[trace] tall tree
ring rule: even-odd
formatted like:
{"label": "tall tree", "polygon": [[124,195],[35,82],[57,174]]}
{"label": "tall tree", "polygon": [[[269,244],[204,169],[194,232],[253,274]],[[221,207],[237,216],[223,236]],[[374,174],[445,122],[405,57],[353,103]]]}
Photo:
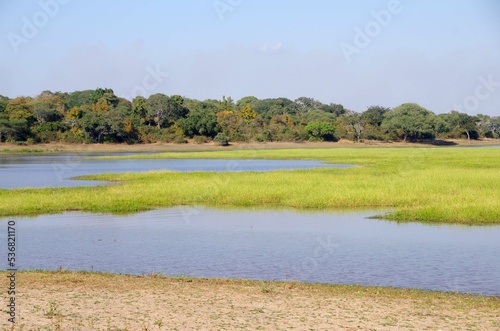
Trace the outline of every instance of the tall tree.
{"label": "tall tree", "polygon": [[348,112],[341,116],[339,118],[344,125],[345,125],[346,129],[347,132],[351,132],[353,133],[356,140],[359,141],[364,130],[364,125],[360,114],[352,111],[348,111]]}
{"label": "tall tree", "polygon": [[476,131],[477,127],[476,123],[480,119],[476,116],[469,116],[468,114],[455,111],[451,111],[449,118],[451,126],[462,132],[466,133],[468,141],[471,139],[471,132]]}
{"label": "tall tree", "polygon": [[146,108],[148,116],[153,118],[158,128],[164,127],[167,122],[167,115],[169,104],[169,97],[161,93],[157,93],[149,96],[146,102]]}
{"label": "tall tree", "polygon": [[217,127],[217,119],[216,115],[210,112],[203,110],[195,109],[188,114],[186,118],[180,119],[177,123],[179,127],[183,130],[185,135],[192,137],[196,135],[201,135],[209,137],[214,137],[219,131]]}
{"label": "tall tree", "polygon": [[115,110],[104,112],[88,112],[84,114],[80,121],[82,128],[88,137],[92,142],[102,143],[105,139],[112,142],[119,142],[126,134],[124,131],[124,116]]}
{"label": "tall tree", "polygon": [[91,100],[91,104],[95,104],[104,100],[112,107],[116,107],[119,101],[119,98],[115,95],[113,90],[108,88],[97,88],[92,95]]}
{"label": "tall tree", "polygon": [[362,120],[364,124],[368,124],[376,127],[381,125],[382,122],[384,118],[384,115],[391,109],[386,107],[378,106],[370,106],[366,111],[361,114],[361,120]]}
{"label": "tall tree", "polygon": [[178,95],[172,95],[168,100],[167,105],[166,116],[168,120],[172,122],[176,121],[181,118],[185,117],[188,114],[189,110],[184,105],[184,98]]}
{"label": "tall tree", "polygon": [[140,123],[149,125],[152,124],[147,122],[147,112],[146,99],[142,96],[138,96],[133,99],[132,104],[132,113],[134,117],[138,118]]}
{"label": "tall tree", "polygon": [[415,139],[420,138],[425,135],[433,134],[435,118],[435,114],[415,103],[405,103],[387,112],[384,117],[381,127],[388,132],[392,132],[403,138],[403,141],[407,141],[408,138]]}

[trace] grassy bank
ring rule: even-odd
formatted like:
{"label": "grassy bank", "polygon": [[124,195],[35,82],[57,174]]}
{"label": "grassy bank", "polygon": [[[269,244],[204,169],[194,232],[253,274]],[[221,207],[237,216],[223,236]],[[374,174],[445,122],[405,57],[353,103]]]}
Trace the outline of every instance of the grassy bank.
{"label": "grassy bank", "polygon": [[[396,210],[388,218],[401,221],[439,222],[462,224],[500,224],[500,149],[496,148],[338,148],[332,149],[253,150],[171,153],[135,156],[139,158],[212,158],[235,159],[285,159],[318,160],[332,163],[353,164],[358,166],[348,169],[323,169],[288,171],[229,173],[182,173],[165,171],[130,174],[109,174],[84,177],[89,179],[116,181],[121,183],[112,186],[71,188],[0,190],[0,216],[23,215],[32,215],[76,210],[98,212],[127,213],[178,205],[198,205],[240,207],[271,207],[324,210],[333,209],[386,208]],[[237,168],[237,162],[228,160],[228,168]]]}
{"label": "grassy bank", "polygon": [[[500,299],[496,297],[485,297],[452,293],[361,286],[305,284],[301,283],[186,278],[186,277],[137,276],[68,272],[36,272],[18,272],[17,279],[18,324],[14,330],[236,330],[288,330],[292,329],[307,330],[492,330],[500,328]],[[4,317],[0,322],[3,330],[11,330]],[[0,273],[0,277],[5,278],[6,273]]]}

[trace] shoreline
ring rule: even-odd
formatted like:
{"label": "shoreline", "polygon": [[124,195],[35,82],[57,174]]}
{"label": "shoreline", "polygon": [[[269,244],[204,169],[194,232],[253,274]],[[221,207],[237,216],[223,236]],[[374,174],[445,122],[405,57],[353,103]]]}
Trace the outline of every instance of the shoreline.
{"label": "shoreline", "polygon": [[197,144],[192,142],[187,144],[159,143],[147,144],[84,144],[56,143],[25,145],[21,145],[9,143],[0,143],[0,154],[21,153],[46,153],[97,152],[101,153],[124,152],[185,152],[208,151],[254,150],[281,149],[294,149],[309,148],[313,149],[322,148],[382,148],[421,147],[435,148],[440,147],[477,147],[500,146],[500,139],[465,140],[453,139],[448,140],[443,140],[424,142],[391,142],[373,141],[355,142],[342,140],[338,142],[277,142],[257,143],[253,142],[247,143],[233,143],[229,146],[224,147],[209,143]]}
{"label": "shoreline", "polygon": [[[55,271],[23,271],[17,273],[18,327],[26,329],[82,330],[111,329],[145,330],[220,329],[263,329],[284,330],[288,329],[383,330],[445,329],[464,330],[494,330],[500,326],[500,317],[497,313],[500,308],[500,296],[484,296],[446,292],[352,285],[314,284],[304,283],[182,277],[166,277],[156,274],[140,276],[85,272]],[[9,329],[6,315],[0,323],[3,331]],[[5,278],[6,272],[2,270],[1,277]]]}

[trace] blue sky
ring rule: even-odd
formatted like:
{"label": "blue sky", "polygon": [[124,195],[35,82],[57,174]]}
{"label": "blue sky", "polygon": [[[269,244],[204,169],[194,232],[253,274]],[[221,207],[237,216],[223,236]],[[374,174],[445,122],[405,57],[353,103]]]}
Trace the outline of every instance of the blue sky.
{"label": "blue sky", "polygon": [[138,94],[150,95],[155,93],[176,94],[199,99],[230,97],[236,100],[244,96],[253,95],[259,98],[309,96],[326,103],[334,102],[359,112],[371,105],[393,107],[405,102],[416,102],[439,114],[455,109],[472,114],[500,115],[500,0],[457,1],[429,0],[356,0],[348,1],[240,0],[140,1],[50,0],[28,1],[0,0],[0,94],[12,97],[23,95],[35,96],[44,90],[67,91],[111,87],[117,95],[130,98]]}

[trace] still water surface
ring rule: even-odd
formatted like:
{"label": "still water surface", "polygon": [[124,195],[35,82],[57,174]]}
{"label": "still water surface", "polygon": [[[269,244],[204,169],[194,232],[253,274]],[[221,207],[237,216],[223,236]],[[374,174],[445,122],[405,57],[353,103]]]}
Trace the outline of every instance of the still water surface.
{"label": "still water surface", "polygon": [[134,274],[162,273],[166,275],[186,275],[202,277],[241,278],[264,280],[293,280],[310,282],[362,284],[465,292],[500,296],[500,227],[486,227],[432,226],[415,223],[400,224],[383,220],[365,219],[382,212],[328,213],[300,213],[288,211],[231,211],[189,207],[179,207],[125,216],[79,213],[41,216],[34,218],[10,218],[0,220],[0,237],[6,238],[7,220],[15,220],[17,224],[18,263],[21,269],[65,269]]}
{"label": "still water surface", "polygon": [[0,155],[0,188],[10,189],[28,187],[65,187],[101,185],[106,183],[95,181],[72,180],[73,177],[88,175],[108,173],[139,172],[156,170],[189,171],[264,171],[290,169],[335,168],[345,168],[351,166],[339,164],[327,164],[317,161],[287,160],[228,160],[206,159],[156,159],[134,160],[88,160],[84,159],[92,156],[121,155],[122,154],[68,154],[46,155]]}

